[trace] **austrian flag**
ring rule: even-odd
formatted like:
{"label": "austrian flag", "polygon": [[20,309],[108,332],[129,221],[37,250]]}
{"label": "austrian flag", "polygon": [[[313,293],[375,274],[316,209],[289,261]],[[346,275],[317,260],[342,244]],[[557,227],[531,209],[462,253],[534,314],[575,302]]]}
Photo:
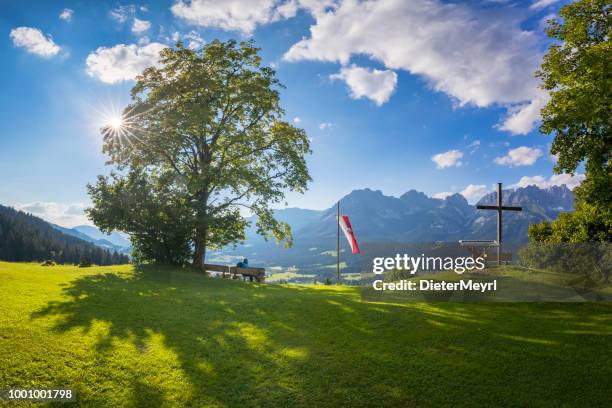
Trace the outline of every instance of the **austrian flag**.
{"label": "austrian flag", "polygon": [[348,216],[342,215],[339,220],[339,224],[347,239],[354,255],[360,253],[359,247],[357,242],[350,222]]}

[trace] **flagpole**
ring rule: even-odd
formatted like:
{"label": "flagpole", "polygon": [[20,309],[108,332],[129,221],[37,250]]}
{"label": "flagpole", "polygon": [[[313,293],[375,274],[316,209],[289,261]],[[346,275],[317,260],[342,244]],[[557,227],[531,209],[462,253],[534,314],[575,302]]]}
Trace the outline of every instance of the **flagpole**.
{"label": "flagpole", "polygon": [[340,284],[340,247],[339,249],[340,243],[340,211],[340,203],[338,200],[337,205],[337,238],[336,243],[337,263],[336,267],[337,273],[337,284]]}

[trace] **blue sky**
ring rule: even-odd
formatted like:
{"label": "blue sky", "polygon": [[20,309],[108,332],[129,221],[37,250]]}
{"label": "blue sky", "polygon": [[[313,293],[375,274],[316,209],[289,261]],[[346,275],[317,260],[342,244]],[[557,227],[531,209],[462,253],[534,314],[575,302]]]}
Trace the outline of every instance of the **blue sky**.
{"label": "blue sky", "polygon": [[214,2],[195,0],[133,3],[77,1],[4,1],[0,3],[0,122],[0,204],[16,206],[68,227],[86,222],[81,209],[89,204],[85,184],[110,171],[102,154],[99,130],[105,112],[120,110],[127,103],[134,73],[156,62],[156,52],[179,38],[195,49],[213,39],[255,39],[267,64],[273,65],[286,89],[281,93],[288,120],[305,129],[312,140],[313,153],[308,160],[313,181],[306,195],[287,194],[288,206],[323,209],[354,189],[368,187],[395,196],[412,189],[439,196],[460,191],[473,203],[499,180],[508,185],[576,185],[582,177],[552,176],[553,159],[548,152],[552,138],[538,133],[537,112],[547,100],[533,76],[549,43],[542,30],[544,20],[553,16],[564,3],[553,0],[540,0],[532,2],[470,1],[456,3],[420,0],[407,1],[262,0]]}

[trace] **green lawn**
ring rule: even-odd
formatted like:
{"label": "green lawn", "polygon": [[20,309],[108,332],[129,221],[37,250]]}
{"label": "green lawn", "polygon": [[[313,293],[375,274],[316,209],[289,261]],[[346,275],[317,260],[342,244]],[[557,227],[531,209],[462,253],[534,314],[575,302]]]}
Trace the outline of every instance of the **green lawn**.
{"label": "green lawn", "polygon": [[359,288],[253,284],[209,278],[187,271],[158,268],[134,269],[130,266],[86,268],[0,263],[0,387],[75,387],[81,406],[235,406],[240,407],[411,406],[612,407],[612,303],[508,304],[415,303],[398,305],[360,302]]}

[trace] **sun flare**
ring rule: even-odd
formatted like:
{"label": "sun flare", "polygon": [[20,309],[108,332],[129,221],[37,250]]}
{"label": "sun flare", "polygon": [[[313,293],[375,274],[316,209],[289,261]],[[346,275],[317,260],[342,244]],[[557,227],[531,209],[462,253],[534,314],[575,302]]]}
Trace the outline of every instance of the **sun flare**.
{"label": "sun flare", "polygon": [[124,147],[141,143],[149,131],[141,124],[141,119],[148,111],[144,111],[136,112],[134,106],[129,106],[124,109],[119,109],[117,105],[113,103],[109,103],[104,105],[95,107],[91,111],[95,113],[95,124],[98,131],[103,137],[105,143],[113,146]]}
{"label": "sun flare", "polygon": [[111,128],[116,131],[120,130],[123,126],[124,123],[123,118],[121,115],[116,115],[109,118],[107,125]]}

